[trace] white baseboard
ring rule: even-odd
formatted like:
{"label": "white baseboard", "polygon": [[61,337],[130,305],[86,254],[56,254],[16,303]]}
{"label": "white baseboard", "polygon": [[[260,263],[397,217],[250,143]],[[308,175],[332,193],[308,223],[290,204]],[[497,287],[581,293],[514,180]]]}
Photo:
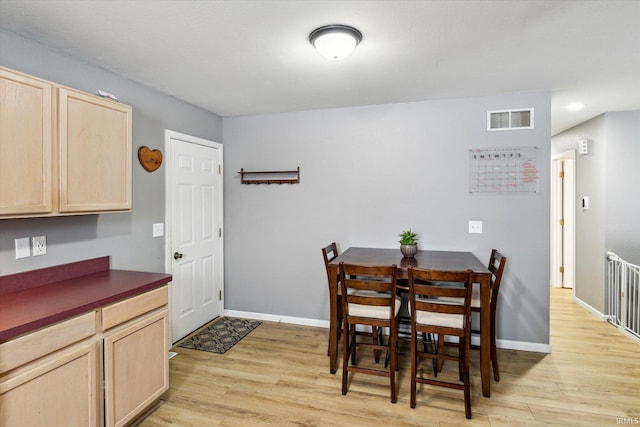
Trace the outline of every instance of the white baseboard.
{"label": "white baseboard", "polygon": [[[329,328],[329,321],[323,320],[294,317],[241,311],[229,310],[225,310],[224,315],[226,316],[274,322],[316,327]],[[498,339],[496,343],[497,347],[500,348],[527,351],[545,353],[551,353],[551,346],[547,344],[506,340],[502,340]],[[479,344],[479,337],[472,337],[472,344]]]}
{"label": "white baseboard", "polygon": [[225,309],[224,314],[225,316],[259,320],[274,322],[317,327],[329,328],[329,321],[313,319],[294,317],[259,313],[229,310]]}
{"label": "white baseboard", "polygon": [[528,342],[497,339],[496,342],[496,346],[499,348],[532,352],[543,353],[551,354],[551,348],[550,344]]}
{"label": "white baseboard", "polygon": [[574,295],[573,299],[576,303],[584,308],[595,316],[602,321],[607,321],[607,316],[591,306],[585,302]]}

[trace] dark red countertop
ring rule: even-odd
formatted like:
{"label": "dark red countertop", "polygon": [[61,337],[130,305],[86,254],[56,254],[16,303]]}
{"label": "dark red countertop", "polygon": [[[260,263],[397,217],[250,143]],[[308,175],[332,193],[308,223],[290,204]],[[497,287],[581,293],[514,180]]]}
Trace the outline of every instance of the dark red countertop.
{"label": "dark red countertop", "polygon": [[170,282],[172,278],[171,274],[142,272],[123,270],[113,270],[109,268],[109,256],[54,267],[6,276],[0,276],[0,344],[18,336],[69,318],[148,291]]}

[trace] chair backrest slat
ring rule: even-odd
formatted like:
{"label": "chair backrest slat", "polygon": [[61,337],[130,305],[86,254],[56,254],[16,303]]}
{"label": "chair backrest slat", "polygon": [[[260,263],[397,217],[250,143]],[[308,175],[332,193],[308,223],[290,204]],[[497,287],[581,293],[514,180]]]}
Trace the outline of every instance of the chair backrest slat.
{"label": "chair backrest slat", "polygon": [[369,266],[340,263],[339,267],[340,275],[340,281],[342,288],[342,297],[346,307],[350,304],[366,305],[371,306],[388,306],[394,311],[395,305],[397,270],[397,265],[381,266]]}
{"label": "chair backrest slat", "polygon": [[[437,313],[458,314],[468,316],[470,312],[471,284],[471,271],[443,271],[414,268],[410,267],[408,272],[409,280],[409,295],[411,310],[411,315],[414,316],[416,311],[425,311]],[[451,300],[440,301],[436,298],[448,298]],[[432,282],[439,282],[442,284],[436,284]],[[443,285],[442,282],[448,282]]]}

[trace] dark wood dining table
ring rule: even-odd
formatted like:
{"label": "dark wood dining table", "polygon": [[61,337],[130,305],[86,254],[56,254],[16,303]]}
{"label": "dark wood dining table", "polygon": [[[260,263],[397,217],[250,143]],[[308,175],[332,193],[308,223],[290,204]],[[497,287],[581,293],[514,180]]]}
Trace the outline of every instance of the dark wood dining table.
{"label": "dark wood dining table", "polygon": [[330,371],[333,375],[337,370],[338,351],[337,320],[338,276],[339,263],[343,262],[347,264],[374,265],[396,265],[398,269],[398,278],[407,278],[409,266],[438,270],[473,271],[474,276],[473,281],[480,284],[481,306],[480,321],[481,325],[480,342],[482,390],[485,397],[490,397],[491,374],[490,351],[490,311],[491,273],[486,265],[479,260],[472,252],[424,250],[419,250],[414,258],[404,258],[399,249],[350,247],[329,263],[330,272],[329,276],[330,294],[330,334],[329,345]]}

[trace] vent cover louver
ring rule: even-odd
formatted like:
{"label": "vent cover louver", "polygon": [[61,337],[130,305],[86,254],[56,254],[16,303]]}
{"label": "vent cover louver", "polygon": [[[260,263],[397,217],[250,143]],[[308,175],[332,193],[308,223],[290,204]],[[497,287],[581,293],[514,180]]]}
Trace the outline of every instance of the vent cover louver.
{"label": "vent cover louver", "polygon": [[499,130],[534,129],[534,108],[527,108],[525,109],[504,110],[488,111],[487,114],[487,130],[492,131]]}

